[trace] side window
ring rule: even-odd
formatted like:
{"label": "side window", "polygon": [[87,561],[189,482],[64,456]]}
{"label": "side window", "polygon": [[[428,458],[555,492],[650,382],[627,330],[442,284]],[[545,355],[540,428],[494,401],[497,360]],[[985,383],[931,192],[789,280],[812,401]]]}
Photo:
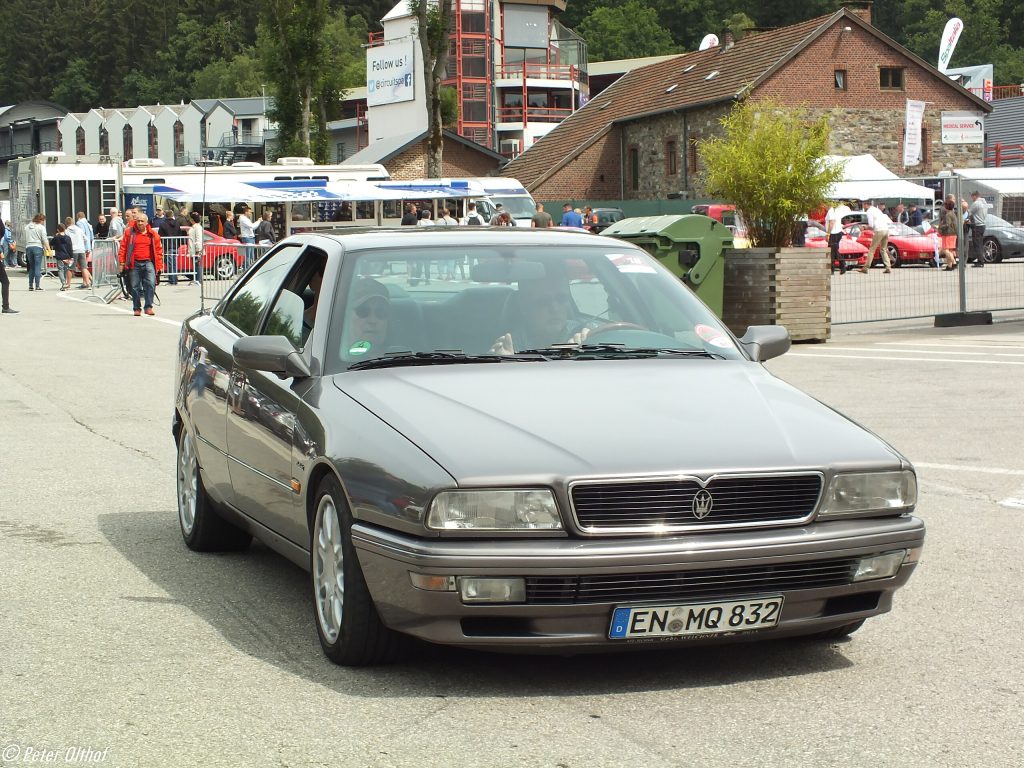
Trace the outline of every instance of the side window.
{"label": "side window", "polygon": [[326,254],[316,248],[307,248],[300,259],[275,300],[263,331],[263,335],[284,335],[298,348],[303,348],[317,318],[319,300],[322,289],[322,281],[327,259]]}
{"label": "side window", "polygon": [[231,298],[219,313],[223,320],[229,323],[245,335],[256,335],[264,310],[268,306],[290,272],[302,248],[297,245],[287,245],[277,252],[248,276],[244,285]]}

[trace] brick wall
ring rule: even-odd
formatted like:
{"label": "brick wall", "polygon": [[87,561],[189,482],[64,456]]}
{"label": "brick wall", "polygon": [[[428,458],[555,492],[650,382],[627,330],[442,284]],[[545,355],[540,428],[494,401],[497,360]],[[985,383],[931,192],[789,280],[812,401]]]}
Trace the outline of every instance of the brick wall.
{"label": "brick wall", "polygon": [[[984,148],[980,145],[945,145],[941,143],[941,111],[982,111],[976,103],[932,73],[855,25],[841,20],[793,60],[758,87],[752,95],[754,99],[769,98],[790,105],[808,107],[812,115],[831,114],[832,150],[836,154],[872,154],[884,165],[899,175],[935,174],[948,164],[954,167],[982,167]],[[902,144],[905,115],[905,103],[908,98],[926,101],[923,125],[927,143],[922,164],[909,169],[902,167]],[[904,90],[881,90],[879,71],[881,67],[903,67]],[[835,70],[846,70],[846,91],[835,88]],[[851,32],[842,31],[845,26],[851,26]]]}
{"label": "brick wall", "polygon": [[621,198],[623,165],[620,154],[622,150],[620,128],[612,129],[568,163],[550,178],[530,191],[537,200],[596,199],[616,199]]}
{"label": "brick wall", "polygon": [[[443,177],[481,177],[493,175],[499,167],[498,161],[463,144],[453,141],[447,141],[444,147],[442,162]],[[426,177],[426,140],[408,149],[385,164],[393,179],[400,180],[418,179]]]}

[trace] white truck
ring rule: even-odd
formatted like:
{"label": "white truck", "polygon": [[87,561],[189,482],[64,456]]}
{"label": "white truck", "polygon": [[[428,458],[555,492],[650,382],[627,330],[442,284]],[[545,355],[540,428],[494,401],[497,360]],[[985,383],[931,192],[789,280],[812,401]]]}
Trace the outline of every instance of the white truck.
{"label": "white truck", "polygon": [[66,217],[76,218],[77,212],[83,211],[94,227],[99,214],[119,204],[120,168],[116,160],[103,160],[98,156],[79,157],[68,156],[61,152],[45,152],[38,155],[13,160],[8,163],[10,186],[10,219],[17,243],[19,264],[24,265],[24,228],[38,212],[46,216],[45,224],[48,234],[54,235],[57,223],[63,223]]}

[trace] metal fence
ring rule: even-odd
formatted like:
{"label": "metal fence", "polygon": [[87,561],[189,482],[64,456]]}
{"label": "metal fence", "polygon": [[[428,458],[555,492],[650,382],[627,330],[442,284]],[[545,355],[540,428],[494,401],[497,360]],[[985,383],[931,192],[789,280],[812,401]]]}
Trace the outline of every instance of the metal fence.
{"label": "metal fence", "polygon": [[[831,286],[831,323],[839,324],[928,317],[943,314],[983,311],[1024,310],[1024,195],[1024,168],[979,169],[959,175],[927,179],[911,178],[905,180],[935,188],[935,204],[924,199],[880,197],[892,216],[898,204],[917,204],[924,217],[921,225],[912,226],[895,222],[889,227],[888,251],[893,268],[887,273],[878,250],[874,251],[866,274],[859,269],[868,258],[859,254],[872,245],[872,230],[864,223],[864,214],[856,211],[844,229],[844,245],[848,273],[833,272]],[[946,271],[939,255],[941,244],[937,229],[942,202],[948,194],[953,196],[961,226],[956,239],[956,270]],[[963,202],[970,204],[975,190],[988,207],[984,229],[963,228]]]}

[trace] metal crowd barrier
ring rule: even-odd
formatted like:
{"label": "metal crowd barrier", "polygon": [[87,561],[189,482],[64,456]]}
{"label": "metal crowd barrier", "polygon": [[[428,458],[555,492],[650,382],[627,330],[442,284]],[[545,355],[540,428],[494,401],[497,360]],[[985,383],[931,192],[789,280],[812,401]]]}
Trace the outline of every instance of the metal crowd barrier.
{"label": "metal crowd barrier", "polygon": [[238,279],[273,246],[265,245],[207,242],[204,249],[204,274],[200,289],[200,308],[204,310],[211,307],[222,299]]}
{"label": "metal crowd barrier", "polygon": [[[936,254],[937,230],[908,233],[901,227],[902,235],[889,237],[890,254],[899,258],[888,274],[877,255],[866,275],[852,269],[842,276],[837,270],[831,278],[831,323],[838,324],[910,319],[971,312],[1024,310],[1024,225],[1024,193],[1017,193],[1014,181],[1024,190],[1024,168],[1016,169],[976,169],[974,180],[955,176],[941,178],[942,190],[937,192],[935,204],[921,206],[926,220],[937,228],[941,203],[946,195],[954,195],[961,226],[957,234],[957,269],[948,272]],[[984,268],[974,267],[979,258],[971,243],[971,232],[962,226],[962,201],[970,204],[974,190],[979,191],[987,206],[986,226],[980,240],[980,257]],[[870,237],[858,240],[867,246]],[[1010,172],[997,177],[996,172]]]}

